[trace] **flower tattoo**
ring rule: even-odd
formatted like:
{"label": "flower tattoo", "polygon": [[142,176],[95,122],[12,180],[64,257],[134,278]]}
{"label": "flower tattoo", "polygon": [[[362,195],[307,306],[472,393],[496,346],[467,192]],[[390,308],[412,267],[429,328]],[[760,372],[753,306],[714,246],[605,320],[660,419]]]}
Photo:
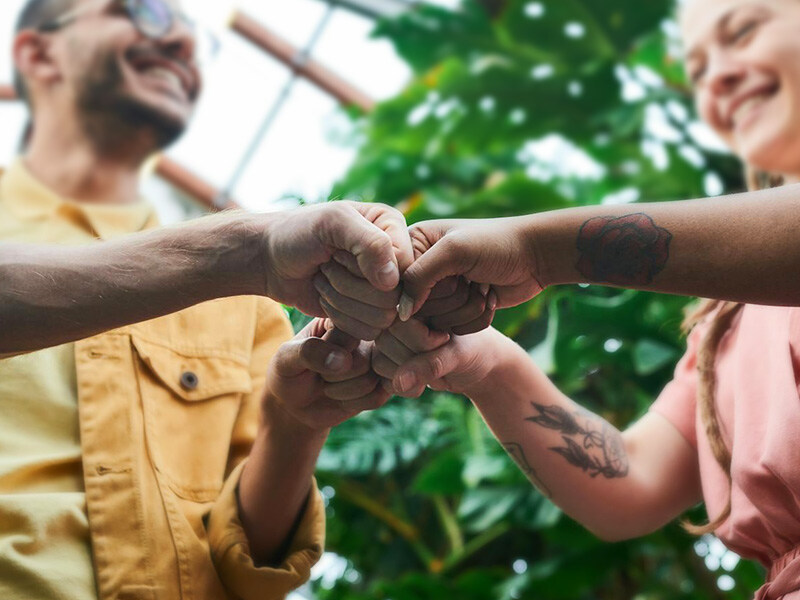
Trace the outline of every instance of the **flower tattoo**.
{"label": "flower tattoo", "polygon": [[656,225],[650,216],[642,212],[618,217],[596,217],[585,222],[580,229],[577,241],[577,245],[580,255],[576,268],[584,276],[591,281],[621,285],[646,285],[651,283],[654,277],[664,269],[669,255],[669,247],[672,235],[669,231]]}
{"label": "flower tattoo", "polygon": [[[628,473],[628,460],[621,434],[605,421],[587,413],[571,413],[559,406],[546,406],[531,402],[531,406],[539,413],[524,420],[561,433],[564,446],[553,447],[549,449],[564,457],[570,464],[586,472],[593,478],[599,475],[609,479],[625,477]],[[580,425],[577,417],[586,417],[585,426]]]}

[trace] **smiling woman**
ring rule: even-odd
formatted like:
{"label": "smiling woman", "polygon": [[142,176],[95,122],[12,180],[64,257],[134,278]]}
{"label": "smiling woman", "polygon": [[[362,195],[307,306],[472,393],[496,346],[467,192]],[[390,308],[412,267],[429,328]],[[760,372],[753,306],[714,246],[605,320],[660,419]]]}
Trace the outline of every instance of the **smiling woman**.
{"label": "smiling woman", "polygon": [[687,48],[687,70],[694,86],[698,111],[702,117],[748,165],[765,171],[782,174],[787,183],[800,181],[800,138],[796,135],[800,125],[800,42],[795,29],[800,20],[800,3],[793,0],[775,0],[766,4],[737,0],[710,2],[706,0],[690,0],[682,10],[681,21]]}

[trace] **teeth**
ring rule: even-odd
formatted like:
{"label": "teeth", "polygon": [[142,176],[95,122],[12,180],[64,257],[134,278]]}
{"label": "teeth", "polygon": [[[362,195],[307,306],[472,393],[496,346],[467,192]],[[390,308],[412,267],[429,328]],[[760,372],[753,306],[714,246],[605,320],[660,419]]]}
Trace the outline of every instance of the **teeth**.
{"label": "teeth", "polygon": [[749,98],[740,104],[731,116],[732,125],[735,126],[740,119],[742,115],[755,106],[759,105],[769,98],[771,94],[765,93]]}
{"label": "teeth", "polygon": [[145,73],[150,76],[155,77],[170,84],[172,87],[182,91],[183,87],[181,79],[171,70],[162,67],[154,66],[156,67],[151,67],[145,70]]}

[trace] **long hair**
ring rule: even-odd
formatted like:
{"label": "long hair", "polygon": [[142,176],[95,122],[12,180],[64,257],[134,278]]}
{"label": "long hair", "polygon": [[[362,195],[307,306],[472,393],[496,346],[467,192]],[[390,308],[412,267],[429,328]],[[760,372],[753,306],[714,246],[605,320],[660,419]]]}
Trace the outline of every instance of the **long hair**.
{"label": "long hair", "polygon": [[[734,319],[743,307],[742,303],[707,299],[688,307],[682,327],[686,333],[700,323],[709,319],[708,329],[698,347],[697,367],[698,375],[697,400],[701,421],[713,455],[727,477],[729,488],[727,502],[721,513],[707,523],[698,525],[685,520],[681,524],[690,534],[701,535],[713,532],[725,522],[731,513],[731,453],[722,436],[715,402],[716,380],[716,361],[719,344],[724,335],[729,329]],[[782,186],[784,182],[782,177],[746,167],[746,180],[748,188],[752,191]]]}

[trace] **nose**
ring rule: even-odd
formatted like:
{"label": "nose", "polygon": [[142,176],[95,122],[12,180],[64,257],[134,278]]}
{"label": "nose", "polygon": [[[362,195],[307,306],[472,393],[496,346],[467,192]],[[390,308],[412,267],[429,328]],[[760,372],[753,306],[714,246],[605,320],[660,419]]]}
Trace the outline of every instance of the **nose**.
{"label": "nose", "polygon": [[184,18],[177,16],[174,23],[168,33],[158,40],[158,45],[170,56],[186,64],[194,64],[196,60],[196,56],[197,42],[194,27]]}
{"label": "nose", "polygon": [[727,52],[722,52],[710,58],[708,67],[708,81],[710,89],[714,95],[718,96],[730,94],[737,88],[744,78],[745,74],[745,70],[743,65]]}

